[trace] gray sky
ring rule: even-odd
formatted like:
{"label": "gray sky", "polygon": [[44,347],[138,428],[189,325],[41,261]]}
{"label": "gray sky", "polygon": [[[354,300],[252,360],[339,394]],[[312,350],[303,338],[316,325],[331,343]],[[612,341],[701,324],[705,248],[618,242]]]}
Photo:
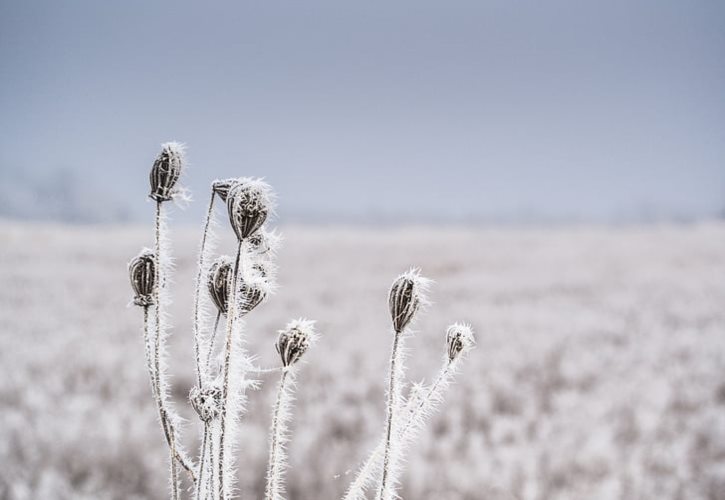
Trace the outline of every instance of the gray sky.
{"label": "gray sky", "polygon": [[200,220],[209,183],[213,178],[240,175],[265,176],[280,194],[282,220],[512,220],[533,219],[620,220],[644,216],[708,216],[725,210],[725,2],[717,1],[424,1],[164,2],[34,1],[2,1],[0,8],[0,213],[40,217],[85,218],[136,217],[146,212],[147,173],[161,142],[173,139],[188,143],[191,167],[186,179],[197,200],[184,217]]}

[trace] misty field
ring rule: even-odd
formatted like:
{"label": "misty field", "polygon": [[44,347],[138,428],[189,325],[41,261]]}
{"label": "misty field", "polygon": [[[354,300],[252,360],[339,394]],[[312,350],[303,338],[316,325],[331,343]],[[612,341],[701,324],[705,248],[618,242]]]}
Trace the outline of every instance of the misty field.
{"label": "misty field", "polygon": [[[290,500],[338,500],[383,430],[385,380],[391,337],[386,299],[391,280],[412,264],[436,281],[431,294],[435,304],[416,324],[417,335],[409,342],[409,381],[431,380],[445,350],[444,327],[456,320],[470,321],[479,341],[441,407],[409,452],[401,494],[406,500],[682,499],[725,500],[725,224],[705,223],[696,225],[474,229],[456,228],[357,228],[283,227],[278,293],[249,317],[249,349],[264,367],[278,362],[273,342],[288,319],[304,316],[317,319],[322,338],[308,353],[300,374],[293,424],[288,489]],[[132,296],[125,263],[152,239],[148,228],[51,226],[2,222],[0,234],[0,499],[161,499],[167,491],[167,451],[158,423],[146,373],[139,309],[127,306]],[[197,421],[186,399],[194,380],[191,328],[192,287],[199,228],[172,228],[177,268],[173,285],[171,360],[175,404],[189,421],[182,434],[191,446],[199,439]],[[263,491],[274,378],[263,374],[263,389],[250,394],[249,413],[244,420],[239,467],[241,498],[260,498]],[[232,254],[234,241],[222,240],[219,250]]]}

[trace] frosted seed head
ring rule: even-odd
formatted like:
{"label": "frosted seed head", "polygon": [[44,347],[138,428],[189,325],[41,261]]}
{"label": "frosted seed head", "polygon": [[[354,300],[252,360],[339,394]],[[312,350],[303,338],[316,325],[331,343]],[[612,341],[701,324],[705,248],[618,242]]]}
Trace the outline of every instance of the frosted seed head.
{"label": "frosted seed head", "polygon": [[241,179],[231,187],[227,195],[227,209],[232,228],[240,241],[249,238],[259,230],[273,210],[273,196],[270,186],[260,179]]}
{"label": "frosted seed head", "polygon": [[195,386],[190,389],[189,400],[191,405],[203,422],[209,422],[216,418],[221,413],[222,403],[222,392],[220,388],[215,386],[200,388]]}
{"label": "frosted seed head", "polygon": [[426,293],[430,283],[429,279],[420,276],[420,269],[412,269],[402,274],[392,284],[389,294],[389,305],[394,331],[399,333],[409,324],[418,310],[427,303]]}
{"label": "frosted seed head", "polygon": [[275,347],[281,358],[284,367],[288,367],[296,363],[307,350],[312,343],[317,339],[317,334],[314,328],[314,321],[303,319],[300,319],[289,322],[284,329],[279,331],[279,335]]}
{"label": "frosted seed head", "polygon": [[230,294],[233,284],[233,267],[231,258],[225,256],[221,256],[212,264],[207,277],[207,287],[211,298],[220,313],[226,314],[228,310],[228,303]]}
{"label": "frosted seed head", "polygon": [[213,181],[212,186],[213,191],[222,201],[226,203],[229,191],[240,179],[234,178],[230,178],[228,179],[220,179]]}
{"label": "frosted seed head", "polygon": [[185,159],[185,150],[182,144],[176,142],[162,143],[162,149],[155,161],[150,174],[150,182],[151,190],[149,196],[156,201],[161,202],[171,200],[176,192],[175,187],[178,180],[181,174]]}
{"label": "frosted seed head", "polygon": [[448,327],[446,334],[447,349],[449,361],[453,361],[458,358],[460,354],[468,351],[475,346],[475,337],[469,324],[456,323]]}
{"label": "frosted seed head", "polygon": [[156,264],[154,255],[152,251],[148,249],[143,249],[140,253],[129,262],[128,267],[131,284],[135,295],[133,301],[135,305],[146,307],[154,304],[153,294],[155,282],[155,266]]}
{"label": "frosted seed head", "polygon": [[239,303],[240,310],[242,314],[247,314],[259,305],[267,296],[270,290],[267,282],[263,277],[255,276],[244,281],[241,286],[241,291]]}

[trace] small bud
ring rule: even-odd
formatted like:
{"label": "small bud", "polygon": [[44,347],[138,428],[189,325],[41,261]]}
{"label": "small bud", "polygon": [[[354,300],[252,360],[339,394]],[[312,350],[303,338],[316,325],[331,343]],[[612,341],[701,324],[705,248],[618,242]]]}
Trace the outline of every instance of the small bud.
{"label": "small bud", "polygon": [[233,277],[233,266],[230,257],[223,256],[217,259],[211,266],[207,279],[207,285],[209,293],[218,310],[223,314],[227,314],[229,297],[233,285],[232,281]]}
{"label": "small bud", "polygon": [[214,192],[222,201],[226,203],[229,191],[240,180],[235,178],[228,178],[230,179],[219,180],[215,180],[212,184],[212,188]]}
{"label": "small bud", "polygon": [[466,324],[456,323],[448,327],[446,337],[448,356],[449,361],[453,361],[463,352],[467,352],[475,346],[475,338],[471,327]]}
{"label": "small bud", "polygon": [[227,196],[227,206],[230,222],[235,233],[240,241],[250,237],[263,225],[272,209],[272,195],[270,187],[260,180],[250,179],[242,179],[231,187]]}
{"label": "small bud", "polygon": [[133,301],[137,305],[146,307],[154,304],[153,294],[155,282],[155,260],[153,252],[147,249],[143,249],[140,254],[135,257],[129,262],[128,267],[131,284],[135,294]]}
{"label": "small bud", "polygon": [[208,387],[200,389],[199,387],[195,386],[190,389],[189,400],[191,405],[197,413],[201,420],[205,422],[209,422],[217,417],[221,413],[222,401],[222,392],[220,388],[216,387]]}
{"label": "small bud", "polygon": [[260,255],[275,255],[280,245],[282,237],[274,230],[268,231],[263,227],[258,231],[248,238],[251,252]]}
{"label": "small bud", "polygon": [[290,366],[297,362],[310,346],[316,339],[317,335],[314,329],[314,321],[300,319],[291,321],[284,329],[280,331],[275,347],[281,358],[284,367]]}
{"label": "small bud", "polygon": [[392,284],[389,294],[389,307],[395,332],[400,333],[410,322],[419,308],[427,303],[425,293],[431,281],[419,275],[421,274],[419,269],[412,269],[407,272],[399,276]]}
{"label": "small bud", "polygon": [[180,176],[184,162],[184,147],[180,143],[173,142],[162,144],[162,149],[159,155],[154,162],[150,175],[150,179],[151,191],[149,196],[153,199],[160,202],[171,200],[175,192],[174,188]]}
{"label": "small bud", "polygon": [[247,314],[259,305],[267,296],[269,289],[269,287],[265,279],[261,277],[255,277],[244,281],[241,286],[241,297],[239,302],[242,314]]}

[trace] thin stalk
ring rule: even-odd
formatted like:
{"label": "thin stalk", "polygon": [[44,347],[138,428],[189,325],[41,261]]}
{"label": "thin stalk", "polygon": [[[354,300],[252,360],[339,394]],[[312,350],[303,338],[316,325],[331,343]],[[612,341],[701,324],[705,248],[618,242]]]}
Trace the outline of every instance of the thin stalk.
{"label": "thin stalk", "polygon": [[221,316],[221,311],[218,311],[215,320],[210,341],[209,347],[206,358],[205,365],[205,372],[209,373],[212,355],[213,355],[218,328]]}
{"label": "thin stalk", "polygon": [[225,438],[229,389],[229,373],[230,369],[233,338],[233,326],[236,313],[237,291],[237,282],[240,269],[240,263],[242,252],[242,243],[240,240],[237,252],[233,274],[233,280],[234,286],[231,294],[227,316],[227,328],[224,355],[224,363],[222,369],[222,403],[220,421],[219,452],[219,461],[218,465],[219,473],[219,494],[220,500],[225,500],[225,485],[224,470]]}
{"label": "thin stalk", "polygon": [[[172,477],[174,475],[177,461],[186,469],[192,480],[197,481],[192,466],[187,458],[176,448],[175,430],[164,405],[163,396],[163,387],[161,386],[160,365],[161,329],[162,314],[161,309],[161,254],[161,202],[157,200],[155,219],[155,257],[156,255],[154,298],[156,311],[153,362],[152,387],[155,391],[155,397],[163,430],[168,444],[171,450],[171,456],[177,460],[171,460]],[[175,482],[172,490],[174,500],[179,499]]]}
{"label": "thin stalk", "polygon": [[397,372],[399,361],[399,346],[401,333],[397,331],[395,333],[391,356],[390,371],[387,407],[387,415],[385,437],[385,445],[383,463],[383,468],[379,498],[382,500],[386,500],[385,495],[388,484],[391,453],[391,437],[393,430],[394,414],[399,398],[399,388],[396,383],[398,376]]}
{"label": "thin stalk", "polygon": [[208,422],[204,422],[204,428],[202,441],[201,448],[201,453],[199,461],[199,467],[197,476],[198,478],[196,486],[197,486],[196,495],[196,500],[201,500],[201,493],[204,468],[205,464],[207,444],[208,437],[209,431],[209,426]]}
{"label": "thin stalk", "polygon": [[202,375],[200,349],[200,302],[205,254],[207,238],[212,217],[215,197],[215,191],[212,189],[209,203],[204,225],[200,247],[198,262],[198,268],[194,296],[194,317],[193,322],[194,344],[197,378],[198,387],[202,388]]}
{"label": "thin stalk", "polygon": [[409,429],[418,418],[428,404],[432,401],[433,395],[437,391],[438,387],[447,376],[450,368],[453,362],[448,360],[424,397],[409,417],[404,427],[400,433],[401,440],[404,440]]}
{"label": "thin stalk", "polygon": [[285,403],[286,389],[285,385],[287,378],[288,371],[284,370],[281,376],[275,404],[273,414],[271,433],[270,450],[265,497],[266,500],[277,500],[280,496],[280,488],[282,477],[281,463],[280,454],[283,453],[281,442],[285,431],[284,418],[280,418]]}

